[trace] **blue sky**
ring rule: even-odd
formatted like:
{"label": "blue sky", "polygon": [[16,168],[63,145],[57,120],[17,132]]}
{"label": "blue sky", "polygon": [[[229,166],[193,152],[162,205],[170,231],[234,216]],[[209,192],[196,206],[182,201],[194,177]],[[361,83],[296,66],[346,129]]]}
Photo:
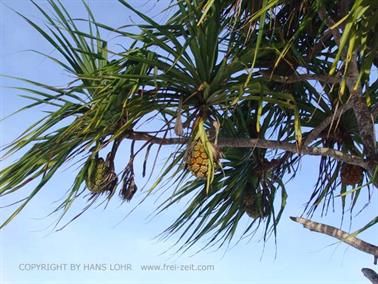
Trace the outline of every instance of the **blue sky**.
{"label": "blue sky", "polygon": [[[331,245],[336,242],[328,237],[311,232],[288,220],[288,216],[297,216],[301,214],[309,194],[315,183],[317,168],[315,164],[317,158],[304,158],[297,178],[288,184],[289,203],[279,227],[277,252],[273,238],[266,244],[264,253],[259,236],[249,241],[241,241],[236,247],[216,251],[208,250],[195,255],[174,255],[174,250],[161,254],[175,242],[175,236],[165,242],[154,239],[180,213],[183,203],[153,219],[148,217],[157,205],[155,198],[148,200],[127,218],[122,220],[142,196],[142,193],[131,203],[112,202],[106,210],[101,207],[91,209],[61,232],[52,232],[51,227],[58,215],[47,216],[70,186],[74,175],[74,169],[67,167],[53,180],[46,187],[15,220],[0,232],[0,284],[36,283],[178,283],[275,283],[368,283],[359,270],[363,267],[377,268],[372,265],[372,257],[342,244]],[[21,18],[11,11],[8,6],[38,22],[43,18],[28,0],[0,0],[0,73],[23,77],[55,85],[61,86],[70,79],[53,62],[27,50],[32,49],[54,54],[53,48]],[[139,19],[114,0],[94,0],[88,1],[98,21],[114,26],[128,24]],[[24,271],[20,269],[26,264],[53,264],[107,264],[131,264],[133,271],[40,271]],[[0,145],[10,142],[33,121],[41,116],[40,109],[23,112],[0,123]],[[5,78],[0,78],[0,117],[6,116],[29,102],[18,96],[23,93],[5,87],[21,84]],[[178,271],[142,272],[141,265],[173,264],[214,265],[215,271],[198,272]],[[378,208],[372,206],[355,218],[351,226],[351,231],[357,229],[377,214]],[[154,1],[128,1],[159,20],[158,8],[153,5]],[[62,0],[66,7],[77,17],[86,15],[80,0]],[[316,214],[315,220],[336,226],[340,224],[338,210],[322,219]],[[362,234],[361,238],[374,243],[378,241],[378,226]],[[17,194],[0,201],[0,207],[17,199]],[[106,32],[102,34],[113,45],[120,41]],[[9,208],[1,208],[0,215],[1,221],[11,212]],[[15,160],[16,156],[0,162],[2,167]],[[84,201],[79,201],[73,210],[77,211],[84,205]],[[121,154],[127,160],[128,150],[123,146]],[[31,185],[23,188],[23,194],[32,189]],[[171,2],[162,0],[159,5],[163,6]],[[378,205],[376,193],[372,201]],[[44,6],[47,1],[36,1]],[[346,219],[345,228],[349,225]]]}

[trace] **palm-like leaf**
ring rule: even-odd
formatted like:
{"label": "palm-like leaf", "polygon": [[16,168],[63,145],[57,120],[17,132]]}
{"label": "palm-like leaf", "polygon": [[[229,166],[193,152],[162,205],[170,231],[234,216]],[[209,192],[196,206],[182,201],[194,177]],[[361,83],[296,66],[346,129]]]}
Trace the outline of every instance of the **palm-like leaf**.
{"label": "palm-like leaf", "polygon": [[[353,94],[352,88],[345,88],[351,68],[350,58],[359,50],[359,72],[353,87],[360,85],[369,106],[377,103],[377,83],[369,85],[370,71],[376,60],[376,41],[369,38],[376,25],[377,6],[369,1],[355,1],[349,12],[334,25],[344,25],[344,35],[339,38],[332,34],[334,27],[327,27],[327,18],[341,10],[348,11],[349,7],[341,7],[339,1],[328,1],[326,7],[322,1],[280,1],[276,0],[248,1],[176,1],[173,6],[174,14],[162,25],[134,8],[125,0],[119,2],[140,17],[143,23],[138,25],[139,33],[131,33],[128,26],[116,29],[97,22],[88,5],[84,4],[88,13],[88,31],[79,30],[76,22],[60,2],[48,0],[55,15],[50,15],[34,3],[47,21],[47,27],[43,28],[24,17],[61,55],[57,58],[45,55],[75,77],[64,89],[22,79],[34,87],[20,88],[34,101],[24,109],[46,104],[50,111],[46,117],[33,125],[5,149],[7,156],[30,146],[28,151],[17,161],[0,172],[0,196],[15,192],[31,180],[40,179],[39,184],[2,226],[10,222],[43,187],[65,162],[79,162],[81,167],[65,200],[57,209],[66,213],[76,199],[86,192],[84,184],[93,174],[93,162],[111,145],[106,161],[111,171],[115,170],[113,161],[120,143],[126,139],[146,141],[136,152],[132,143],[130,160],[120,172],[121,196],[127,200],[131,199],[136,190],[133,161],[146,148],[147,157],[153,143],[163,144],[173,140],[184,145],[172,154],[173,162],[169,164],[151,188],[150,192],[172,175],[178,187],[159,208],[160,213],[183,198],[191,198],[189,206],[165,232],[169,235],[181,231],[181,238],[185,239],[182,249],[188,249],[203,236],[210,236],[208,246],[225,244],[233,238],[245,213],[253,218],[241,235],[250,233],[264,224],[264,240],[271,232],[276,233],[276,228],[286,204],[285,177],[295,175],[301,151],[307,147],[328,147],[363,159],[369,145],[361,131],[360,118],[350,109],[310,140],[312,133],[339,108],[348,104]],[[185,166],[186,141],[191,143],[199,137],[205,146],[206,155],[219,139],[234,139],[263,140],[272,138],[286,145],[296,145],[297,152],[270,150],[266,147],[248,148],[222,147],[221,166],[217,166],[216,156],[209,156],[209,169],[206,181],[193,179]],[[339,186],[342,161],[324,155],[320,162],[318,183],[309,199],[309,213],[313,212],[322,204],[325,212],[338,191],[344,211],[347,193],[352,194],[351,209],[356,205],[360,191],[348,191],[346,185]],[[129,49],[122,52],[111,51],[99,32],[102,28],[133,41]],[[160,119],[159,129],[155,131],[143,131],[143,123]],[[167,141],[174,130],[182,127],[184,131],[176,131],[184,137]],[[118,185],[112,183],[107,198],[113,197]],[[365,182],[373,177],[371,169],[365,168]],[[102,194],[92,193],[88,207]],[[281,194],[281,202],[277,202],[277,194]],[[338,135],[329,136],[332,131]]]}

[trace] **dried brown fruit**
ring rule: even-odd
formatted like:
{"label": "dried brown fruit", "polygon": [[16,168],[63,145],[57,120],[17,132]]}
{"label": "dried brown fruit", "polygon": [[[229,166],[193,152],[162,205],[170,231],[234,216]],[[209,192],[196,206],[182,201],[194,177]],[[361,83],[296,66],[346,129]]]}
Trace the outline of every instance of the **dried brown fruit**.
{"label": "dried brown fruit", "polygon": [[361,183],[363,179],[364,170],[362,167],[355,165],[344,163],[341,168],[341,170],[340,175],[342,184],[347,185],[353,185]]}

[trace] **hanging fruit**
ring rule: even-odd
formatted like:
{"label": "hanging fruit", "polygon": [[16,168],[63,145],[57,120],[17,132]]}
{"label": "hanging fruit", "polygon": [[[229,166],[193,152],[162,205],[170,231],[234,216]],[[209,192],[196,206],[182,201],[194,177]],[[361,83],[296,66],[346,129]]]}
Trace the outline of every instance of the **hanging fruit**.
{"label": "hanging fruit", "polygon": [[120,193],[121,198],[124,200],[129,202],[133,197],[137,190],[138,189],[135,182],[134,171],[133,161],[135,156],[132,154],[129,162],[124,171],[122,178],[122,187]]}
{"label": "hanging fruit", "polygon": [[272,209],[270,201],[268,196],[264,196],[263,192],[256,188],[251,184],[248,183],[242,196],[242,205],[243,209],[247,215],[253,219],[259,218],[263,218],[268,217],[272,213]]}
{"label": "hanging fruit", "polygon": [[88,161],[87,175],[85,180],[88,190],[95,194],[102,193],[108,191],[112,192],[117,184],[117,176],[110,166],[105,162],[103,158],[99,158],[97,154],[94,158],[90,157]]}
{"label": "hanging fruit", "polygon": [[206,179],[208,173],[208,169],[209,159],[204,146],[204,145],[199,138],[198,140],[193,143],[193,145],[189,151],[187,162],[188,168],[197,178],[204,178]]}
{"label": "hanging fruit", "polygon": [[364,170],[362,167],[356,165],[352,165],[347,163],[343,163],[340,174],[342,184],[345,185],[353,185],[362,183]]}
{"label": "hanging fruit", "polygon": [[204,126],[204,121],[202,117],[199,117],[195,122],[193,129],[192,137],[189,142],[186,154],[186,164],[188,169],[192,172],[195,177],[206,180],[207,181],[206,188],[207,193],[210,185],[213,180],[214,176],[214,171],[215,167],[218,162],[218,158],[219,154],[214,144],[210,142]]}

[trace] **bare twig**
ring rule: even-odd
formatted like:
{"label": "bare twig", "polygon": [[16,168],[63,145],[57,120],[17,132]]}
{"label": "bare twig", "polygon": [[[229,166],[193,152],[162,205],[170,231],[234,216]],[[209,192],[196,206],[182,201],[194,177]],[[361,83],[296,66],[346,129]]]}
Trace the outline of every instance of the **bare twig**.
{"label": "bare twig", "polygon": [[302,224],[306,228],[312,231],[328,235],[332,237],[336,238],[345,243],[359,250],[374,256],[374,264],[376,264],[378,257],[378,246],[376,246],[361,240],[350,234],[335,227],[324,224],[318,223],[311,220],[299,217],[290,217],[290,219],[296,222]]}
{"label": "bare twig", "polygon": [[144,132],[140,132],[134,131],[126,134],[125,137],[132,140],[139,141],[148,141],[153,144],[164,145],[184,144],[188,142],[188,139],[184,138],[162,138],[154,136]]}

